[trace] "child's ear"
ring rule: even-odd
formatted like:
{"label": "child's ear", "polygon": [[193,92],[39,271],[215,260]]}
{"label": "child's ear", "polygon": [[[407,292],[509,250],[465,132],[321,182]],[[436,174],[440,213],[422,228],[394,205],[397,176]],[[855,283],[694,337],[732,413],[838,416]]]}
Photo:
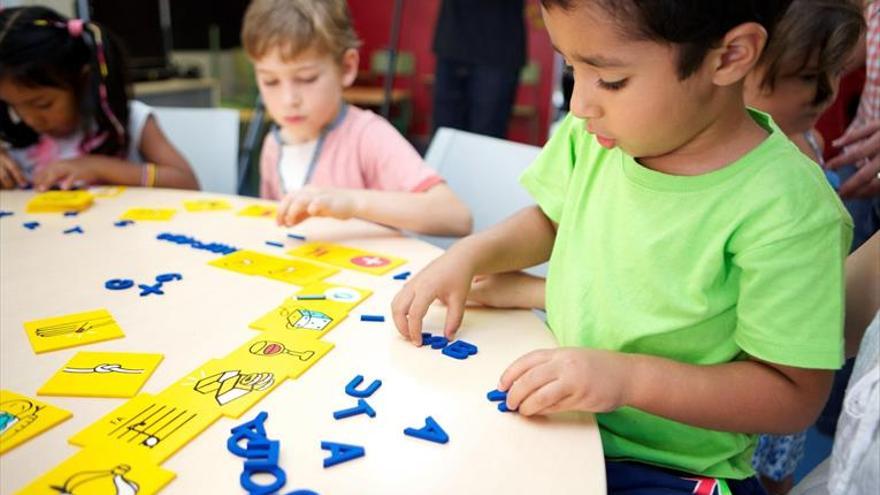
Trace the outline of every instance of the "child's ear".
{"label": "child's ear", "polygon": [[357,77],[359,64],[359,52],[355,49],[351,48],[346,50],[342,57],[341,68],[342,81],[343,87],[347,87],[351,86]]}
{"label": "child's ear", "polygon": [[741,81],[751,72],[760,58],[767,40],[767,31],[758,23],[751,22],[739,25],[728,31],[717,47],[709,51],[707,57],[712,69],[712,81],[719,86],[727,86]]}

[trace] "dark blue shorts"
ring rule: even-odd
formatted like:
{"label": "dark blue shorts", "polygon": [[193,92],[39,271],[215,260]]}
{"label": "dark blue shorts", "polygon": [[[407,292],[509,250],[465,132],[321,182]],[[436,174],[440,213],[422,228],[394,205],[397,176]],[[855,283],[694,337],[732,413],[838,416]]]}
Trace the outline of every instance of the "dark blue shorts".
{"label": "dark blue shorts", "polygon": [[690,474],[634,462],[620,462],[606,460],[607,495],[662,495],[685,494],[708,495],[767,495],[757,479],[753,477],[742,480],[727,480],[702,477]]}

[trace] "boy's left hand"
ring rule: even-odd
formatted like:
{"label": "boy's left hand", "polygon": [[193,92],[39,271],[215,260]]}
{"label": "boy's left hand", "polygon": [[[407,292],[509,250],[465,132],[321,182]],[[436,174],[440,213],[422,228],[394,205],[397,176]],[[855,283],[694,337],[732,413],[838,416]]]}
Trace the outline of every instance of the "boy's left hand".
{"label": "boy's left hand", "polygon": [[293,226],[312,216],[331,217],[344,220],[354,217],[356,210],[356,202],[350,191],[339,189],[334,189],[306,186],[294,192],[289,193],[282,201],[278,211],[276,220],[279,226]]}
{"label": "boy's left hand", "polygon": [[627,404],[631,388],[632,365],[626,354],[602,350],[578,348],[559,348],[531,352],[516,360],[502,375],[498,389],[507,392],[507,405],[510,410],[518,409],[519,413],[526,416],[551,414],[564,411],[609,412]]}
{"label": "boy's left hand", "polygon": [[56,186],[63,190],[85,187],[97,183],[100,179],[97,169],[97,165],[86,156],[72,159],[58,161],[45,166],[34,175],[34,186],[39,191],[46,191]]}

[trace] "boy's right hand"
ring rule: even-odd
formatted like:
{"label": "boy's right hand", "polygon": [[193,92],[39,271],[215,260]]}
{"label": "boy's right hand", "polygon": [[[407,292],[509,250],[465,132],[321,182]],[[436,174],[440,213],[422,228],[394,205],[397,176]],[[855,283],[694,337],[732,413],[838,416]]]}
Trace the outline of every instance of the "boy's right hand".
{"label": "boy's right hand", "polygon": [[4,148],[0,147],[0,185],[4,189],[10,189],[18,187],[22,188],[27,186],[28,182],[23,172],[18,165],[8,154]]}
{"label": "boy's right hand", "polygon": [[447,306],[444,334],[450,341],[461,324],[466,300],[474,272],[467,256],[460,254],[453,249],[435,260],[405,285],[392,301],[392,311],[394,322],[401,335],[417,346],[422,346],[422,322],[433,300],[439,300]]}

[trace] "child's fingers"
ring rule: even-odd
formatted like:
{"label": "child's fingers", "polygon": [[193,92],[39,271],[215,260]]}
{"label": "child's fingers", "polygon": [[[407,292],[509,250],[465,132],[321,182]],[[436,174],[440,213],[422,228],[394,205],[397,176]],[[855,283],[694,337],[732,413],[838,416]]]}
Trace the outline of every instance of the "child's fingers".
{"label": "child's fingers", "polygon": [[393,319],[396,327],[401,336],[409,340],[409,332],[407,316],[414,294],[412,290],[405,286],[394,298],[391,305]]}
{"label": "child's fingers", "polygon": [[463,318],[464,306],[466,299],[454,296],[454,295],[445,300],[447,308],[444,329],[444,335],[447,339],[451,340],[460,326]]}
{"label": "child's fingers", "polygon": [[[519,414],[524,416],[543,415],[559,412],[567,408],[564,402],[572,395],[566,391],[561,382],[557,380],[553,380],[534,391],[518,405],[517,409]],[[508,408],[512,408],[509,397],[508,394]]]}
{"label": "child's fingers", "polygon": [[[27,186],[27,181],[22,170],[9,160],[3,159],[2,169],[4,180],[7,176],[11,179],[9,187],[17,186],[22,187]],[[4,187],[6,187],[5,183],[4,181]]]}
{"label": "child's fingers", "polygon": [[431,303],[434,301],[434,294],[422,292],[420,293],[415,293],[409,308],[407,319],[410,340],[417,346],[420,346],[422,341],[421,333],[423,320]]}
{"label": "child's fingers", "polygon": [[4,189],[10,189],[14,186],[15,182],[13,178],[6,168],[0,167],[0,185]]}
{"label": "child's fingers", "polygon": [[546,365],[546,362],[540,362],[527,369],[513,381],[510,387],[507,391],[507,404],[510,409],[516,409],[520,408],[522,403],[539,389],[545,385],[557,379],[557,374],[552,366]]}
{"label": "child's fingers", "polygon": [[83,184],[83,181],[78,178],[76,174],[73,173],[68,175],[61,180],[59,184],[60,189],[65,190],[70,190],[79,187]]}
{"label": "child's fingers", "polygon": [[296,196],[291,202],[287,210],[284,221],[286,226],[292,226],[298,224],[308,216],[306,209],[307,209],[310,199],[309,197]]}
{"label": "child's fingers", "polygon": [[532,368],[548,361],[549,357],[547,350],[537,350],[528,353],[520,357],[509,366],[502,375],[497,388],[502,391],[510,390],[511,386],[519,377]]}
{"label": "child's fingers", "polygon": [[55,186],[67,175],[66,171],[59,167],[51,167],[42,177],[42,182],[36,186],[41,191],[45,191]]}
{"label": "child's fingers", "polygon": [[276,216],[276,224],[280,226],[285,226],[285,219],[292,200],[292,195],[286,195],[282,200],[278,208]]}

